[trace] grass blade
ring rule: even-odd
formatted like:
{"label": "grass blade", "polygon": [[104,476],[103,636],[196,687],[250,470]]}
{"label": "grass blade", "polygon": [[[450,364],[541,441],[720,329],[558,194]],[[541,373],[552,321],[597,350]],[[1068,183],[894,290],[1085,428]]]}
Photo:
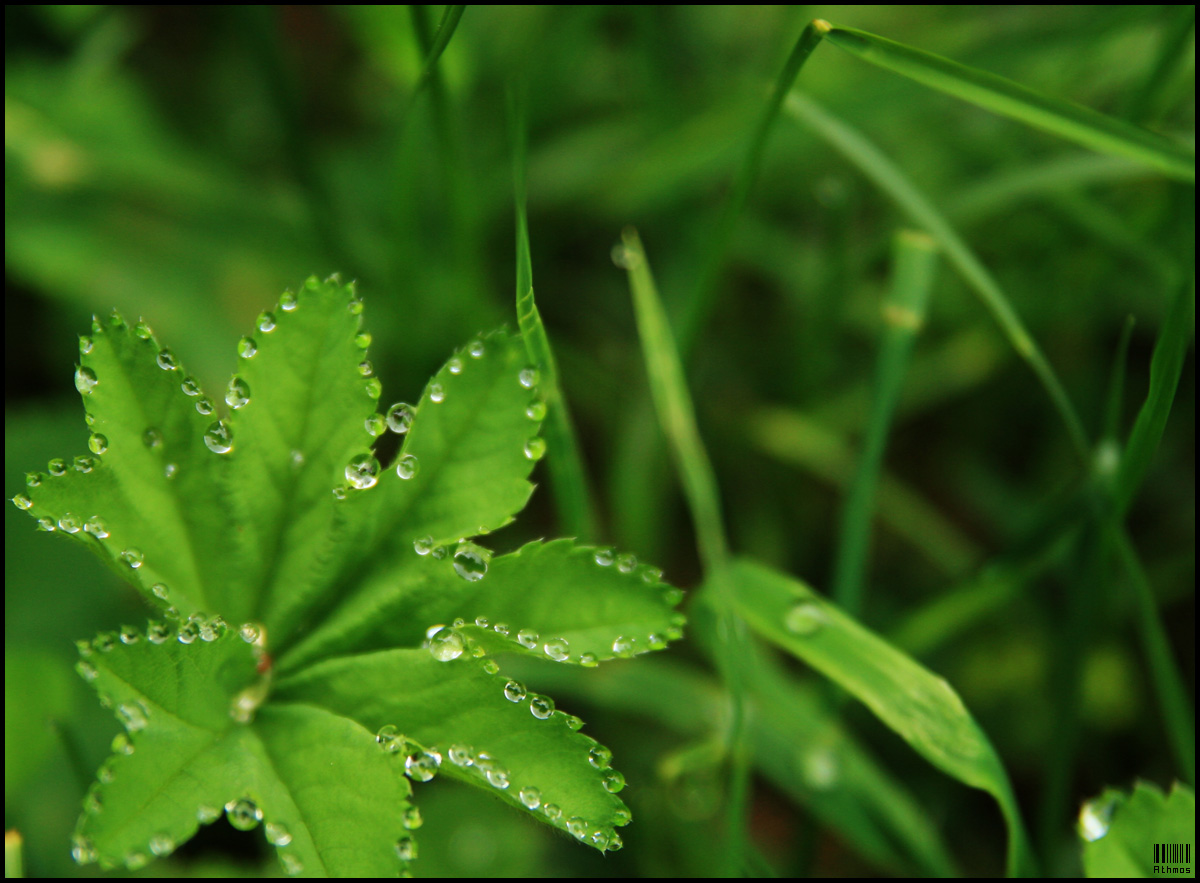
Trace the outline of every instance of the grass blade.
{"label": "grass blade", "polygon": [[861,608],[862,586],[866,565],[874,500],[882,466],[884,448],[915,338],[923,322],[935,270],[936,244],[927,234],[902,230],[895,238],[892,285],[883,305],[884,330],[877,366],[875,394],[871,405],[860,462],[844,506],[833,580],[833,597],[850,615],[857,616]]}
{"label": "grass blade", "polygon": [[701,441],[679,354],[639,237],[634,229],[627,227],[612,257],[628,274],[653,402],[676,462],[695,525],[700,555],[714,587],[723,638],[717,642],[716,659],[730,696],[732,710],[729,738],[732,765],[727,815],[728,846],[725,873],[729,876],[742,876],[746,852],[745,822],[749,784],[748,729],[747,724],[748,702],[745,688],[744,668],[749,658],[748,637],[734,609],[732,586],[725,575],[729,556],[716,482],[711,463]]}
{"label": "grass blade", "polygon": [[596,529],[580,447],[559,382],[555,358],[534,297],[526,202],[527,134],[524,100],[510,92],[509,109],[512,144],[516,221],[516,308],[520,330],[531,362],[539,372],[539,388],[547,411],[542,430],[550,454],[548,465],[551,475],[551,487],[563,530],[569,535],[582,539],[596,539]]}
{"label": "grass blade", "polygon": [[740,560],[728,569],[729,578],[736,586],[738,612],[760,634],[815,669],[863,702],[874,714],[934,766],[963,783],[990,793],[997,802],[1009,828],[1007,868],[1009,875],[1030,873],[1033,862],[1023,824],[1005,771],[993,747],[948,683],[855,621],[802,583],[764,566]]}
{"label": "grass blade", "polygon": [[981,298],[1018,354],[1027,361],[1046,390],[1066,427],[1080,461],[1087,462],[1090,456],[1090,445],[1080,419],[1055,373],[1026,329],[1000,286],[940,212],[891,161],[860,133],[825,111],[806,97],[793,93],[787,100],[787,110],[827,140],[880,188],[909,218],[932,236],[947,259]]}
{"label": "grass blade", "polygon": [[698,280],[681,319],[678,337],[680,351],[686,356],[712,307],[718,277],[738,219],[743,211],[758,174],[770,129],[778,116],[784,101],[805,63],[822,40],[822,33],[815,23],[810,23],[799,37],[775,83],[769,100],[752,134],[748,148],[734,179],[732,192],[727,200],[704,254]]}
{"label": "grass blade", "polygon": [[819,20],[816,24],[830,42],[866,61],[1001,115],[1009,117],[1098,151],[1130,157],[1158,169],[1170,177],[1191,182],[1195,180],[1195,150],[1149,131],[1074,103],[1046,96],[1006,78],[963,65],[943,57],[856,29],[836,27]]}
{"label": "grass blade", "polygon": [[1195,291],[1194,278],[1180,286],[1160,333],[1152,356],[1149,391],[1135,422],[1119,467],[1114,494],[1114,513],[1118,522],[1123,518],[1159,444],[1172,406],[1189,345],[1194,332]]}

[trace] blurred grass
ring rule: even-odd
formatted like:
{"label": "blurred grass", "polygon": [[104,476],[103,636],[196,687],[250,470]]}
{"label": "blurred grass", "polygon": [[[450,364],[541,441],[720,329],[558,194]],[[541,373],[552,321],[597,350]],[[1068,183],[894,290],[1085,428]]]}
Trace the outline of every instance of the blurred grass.
{"label": "blurred grass", "polygon": [[[765,108],[805,25],[819,15],[1145,127],[1178,144],[1194,144],[1194,9],[1160,7],[467,7],[433,69],[425,66],[446,11],[366,7],[191,8],[6,6],[6,496],[20,492],[25,472],[81,450],[86,436],[72,380],[77,336],[101,309],[145,317],[206,385],[220,384],[246,326],[284,289],[312,272],[358,278],[378,375],[397,396],[419,387],[455,345],[514,316],[512,151],[505,124],[505,89],[526,81],[529,258],[537,273],[537,305],[592,488],[596,539],[621,543],[687,589],[701,580],[693,529],[651,412],[633,312],[609,251],[627,224],[650,242],[659,291],[672,321],[699,311],[685,377],[717,486],[730,547],[810,578],[833,571],[843,488],[865,443],[892,233],[911,219],[812,129],[780,121],[757,143]],[[1062,385],[1058,410],[956,274],[939,272],[894,413],[879,485],[873,552],[863,571],[872,627],[948,678],[994,743],[1027,813],[1061,786],[1065,813],[1107,785],[1187,775],[1153,699],[1162,682],[1145,661],[1180,670],[1183,710],[1194,708],[1194,358],[1191,340],[1194,189],[1131,159],[1096,155],[825,47],[806,61],[796,87],[871,142],[931,206],[1006,300]],[[5,721],[29,752],[6,749],[6,825],[20,829],[27,875],[72,874],[66,843],[81,792],[50,718],[93,770],[117,725],[73,686],[67,702],[48,672],[72,665],[72,640],[146,616],[112,579],[10,510],[6,518],[6,643],[26,671]],[[634,820],[623,851],[602,865],[557,840],[510,848],[527,826],[486,847],[479,831],[509,832],[492,817],[453,800],[428,849],[429,873],[703,874],[722,860],[723,759],[701,751],[684,779],[664,778],[660,761],[695,745],[721,744],[727,722],[707,713],[674,723],[665,680],[609,688],[604,668],[551,691],[627,764]],[[815,749],[803,719],[804,672],[744,661],[751,701],[747,861],[760,871],[844,875],[910,871],[867,800],[871,785],[812,790],[797,759]],[[993,809],[924,766],[869,718],[844,708],[835,722],[867,766],[896,787],[892,824],[914,805],[934,821],[964,874],[992,874],[1002,865],[1003,827]],[[1092,438],[1127,440],[1115,480],[1128,543],[1116,536],[1096,585],[1085,528],[1098,518],[1077,453]],[[230,829],[181,854],[171,874],[252,865],[262,857]],[[569,531],[544,487],[518,525],[496,536],[501,545]],[[1064,875],[1080,870],[1068,817],[1048,820],[1043,868]],[[700,640],[672,654],[690,683],[711,683]],[[1072,702],[1076,732],[1049,773],[1046,745]],[[1123,397],[1111,398],[1113,359],[1131,316]],[[1061,637],[1082,605],[1086,627],[1064,663]],[[750,178],[738,177],[753,143],[762,144]],[[856,817],[860,838],[832,832]]]}

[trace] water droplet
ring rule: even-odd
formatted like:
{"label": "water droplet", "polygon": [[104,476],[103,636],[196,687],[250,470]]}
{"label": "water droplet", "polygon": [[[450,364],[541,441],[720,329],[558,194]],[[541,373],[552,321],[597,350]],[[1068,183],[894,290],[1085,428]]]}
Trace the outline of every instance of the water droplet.
{"label": "water droplet", "polygon": [[181,643],[187,645],[193,644],[200,634],[200,629],[198,623],[190,620],[181,625],[177,633],[177,640]]}
{"label": "water droplet", "polygon": [[248,384],[245,380],[234,374],[229,383],[225,396],[225,400],[228,406],[235,410],[242,408],[250,402],[250,389]]}
{"label": "water droplet", "polygon": [[347,482],[353,487],[361,490],[371,488],[376,484],[379,468],[379,463],[370,453],[356,455],[345,468],[344,473]]}
{"label": "water droplet", "polygon": [[214,453],[221,454],[229,453],[233,448],[233,437],[231,429],[222,421],[218,420],[210,425],[203,436],[206,447]]}
{"label": "water droplet", "polygon": [[90,815],[94,815],[98,814],[102,811],[103,807],[102,799],[97,789],[99,785],[93,785],[85,796],[83,804],[85,812]]}
{"label": "water droplet", "polygon": [[684,594],[683,590],[676,587],[668,587],[663,591],[662,598],[664,603],[669,607],[674,607],[682,601]]}
{"label": "water droplet", "polygon": [[75,384],[78,391],[84,395],[90,395],[99,383],[95,373],[91,368],[80,366],[75,373]]}
{"label": "water droplet", "polygon": [[127,704],[123,703],[116,708],[116,716],[129,732],[137,732],[145,728],[147,720],[144,708],[136,704]]}
{"label": "water droplet", "polygon": [[662,576],[662,569],[649,565],[643,565],[640,571],[641,580],[648,585],[652,585],[660,581]]}
{"label": "water droplet", "polygon": [[521,386],[527,389],[532,389],[537,386],[540,380],[540,375],[538,370],[532,367],[528,367],[521,370],[518,375],[518,379]]}
{"label": "water droplet", "polygon": [[68,470],[67,462],[60,458],[56,458],[48,461],[47,468],[50,474],[57,477],[65,475]]}
{"label": "water droplet", "polygon": [[578,839],[583,839],[587,833],[587,826],[583,819],[576,817],[571,817],[567,823],[567,830]]}
{"label": "water droplet", "polygon": [[517,640],[521,645],[527,649],[533,650],[537,648],[539,636],[536,631],[529,629],[521,629],[517,635]]}
{"label": "water droplet", "polygon": [[357,366],[360,376],[369,377],[373,376],[373,364],[368,360],[363,360]]}
{"label": "water droplet", "polygon": [[178,472],[178,466],[174,463],[166,463],[163,472],[165,478],[168,480],[174,479]]}
{"label": "water droplet", "polygon": [[486,574],[491,553],[482,547],[470,542],[461,542],[454,552],[453,565],[457,574],[465,580],[472,582],[482,579]]}
{"label": "water droplet", "polygon": [[521,789],[518,796],[522,804],[529,810],[537,810],[541,804],[541,795],[539,790],[535,787],[529,786]]}
{"label": "water droplet", "polygon": [[285,852],[280,854],[280,861],[285,874],[290,877],[298,876],[303,873],[304,868],[303,862],[294,854],[290,852]]}
{"label": "water droplet", "polygon": [[133,626],[123,625],[119,631],[119,638],[122,644],[127,645],[132,645],[138,643],[141,639],[141,635]]}
{"label": "water droplet", "polygon": [[546,641],[543,648],[546,655],[555,661],[565,661],[569,655],[569,646],[567,641],[562,638],[551,638]]}
{"label": "water droplet", "polygon": [[448,757],[453,764],[460,767],[465,767],[469,766],[473,763],[471,751],[469,747],[458,744],[450,746],[448,753]]}
{"label": "water droplet", "polygon": [[102,455],[107,451],[108,445],[108,440],[106,436],[96,433],[89,435],[88,444],[89,450],[98,455]]}
{"label": "water droplet", "polygon": [[197,809],[196,818],[202,824],[210,824],[218,819],[221,814],[220,808],[208,805],[200,805]]}
{"label": "water droplet", "polygon": [[406,741],[404,736],[398,733],[397,726],[390,724],[381,727],[376,736],[376,741],[382,750],[390,754],[396,754],[406,749]]}
{"label": "water droplet", "polygon": [[102,632],[97,635],[93,642],[93,647],[103,653],[109,653],[114,647],[116,643],[116,639],[112,633],[106,632]]}
{"label": "water droplet", "polygon": [[382,391],[382,385],[378,378],[374,377],[369,377],[364,383],[364,390],[369,398],[373,400],[378,400]]}
{"label": "water droplet", "polygon": [[280,296],[279,307],[286,312],[290,312],[296,309],[298,304],[296,296],[292,291],[286,291]]}
{"label": "water droplet", "polygon": [[27,510],[31,508],[33,504],[32,499],[24,493],[20,493],[12,498],[12,502],[18,509]]}
{"label": "water droplet", "polygon": [[404,454],[398,459],[396,470],[398,477],[405,480],[410,479],[416,475],[419,470],[419,460],[414,454]]}
{"label": "water droplet", "polygon": [[202,397],[196,401],[196,410],[203,416],[208,416],[212,414],[215,408],[214,403],[206,397]]}
{"label": "water droplet", "polygon": [[500,790],[504,790],[508,788],[510,784],[510,780],[508,771],[501,768],[495,768],[486,771],[485,776],[490,785]]}
{"label": "water droplet", "polygon": [[541,437],[536,436],[529,439],[524,446],[524,454],[526,458],[532,461],[538,461],[545,455],[546,449],[546,443]]}
{"label": "water droplet", "polygon": [[668,642],[667,639],[664,635],[657,633],[652,633],[647,636],[647,645],[652,650],[660,650],[665,648]]}
{"label": "water droplet", "polygon": [[541,721],[549,718],[553,714],[555,709],[553,701],[549,697],[534,695],[530,701],[530,711],[533,716]]}
{"label": "water droplet", "polygon": [[364,427],[367,433],[373,437],[378,437],[384,433],[387,427],[385,419],[382,414],[374,413],[369,416],[364,422]]}
{"label": "water droplet", "polygon": [[590,764],[595,768],[603,770],[610,768],[612,757],[611,751],[602,745],[596,744],[589,749],[588,758]]}
{"label": "water droplet", "polygon": [[305,281],[305,288],[314,291],[318,290],[320,287],[320,283],[315,275],[310,275]]}
{"label": "water droplet", "polygon": [[257,316],[256,325],[258,331],[265,334],[273,332],[276,327],[276,321],[272,312],[264,311]]}
{"label": "water droplet", "polygon": [[407,433],[411,426],[414,414],[411,406],[403,402],[398,402],[389,408],[386,415],[386,421],[389,429],[393,432],[399,434]]}
{"label": "water droplet", "polygon": [[496,623],[493,627],[493,631],[504,637],[508,637],[511,631],[510,627],[505,623]]}
{"label": "water droplet", "polygon": [[163,437],[161,431],[152,427],[146,429],[142,435],[142,440],[144,445],[149,448],[156,448],[161,446],[163,442]]}
{"label": "water droplet", "polygon": [[611,549],[598,549],[593,556],[596,564],[604,567],[611,566],[615,560],[615,552]]}
{"label": "water droplet", "polygon": [[581,718],[577,716],[560,712],[564,718],[568,728],[574,731],[578,731],[583,727],[584,723]]}
{"label": "water droplet", "polygon": [[1078,831],[1080,836],[1088,842],[1094,842],[1104,838],[1109,831],[1116,803],[1112,798],[1106,799],[1102,797],[1086,801],[1081,807],[1078,819]]}
{"label": "water droplet", "polygon": [[823,746],[811,750],[802,752],[799,759],[800,772],[804,781],[814,790],[829,790],[836,784],[839,776],[839,765],[837,755],[829,746]]}
{"label": "water droplet", "polygon": [[365,350],[368,349],[372,341],[372,336],[368,333],[363,332],[356,335],[354,339],[354,343],[357,348]]}
{"label": "water droplet", "polygon": [[192,397],[200,395],[202,390],[197,380],[191,377],[186,377],[181,383],[181,390],[187,395]]}
{"label": "water droplet", "polygon": [[625,787],[625,777],[619,771],[610,769],[603,775],[603,784],[605,789],[611,793],[618,793]]}
{"label": "water droplet", "polygon": [[617,568],[619,572],[628,574],[633,572],[636,568],[638,563],[636,556],[630,553],[626,553],[617,557],[616,562]]}
{"label": "water droplet", "polygon": [[482,341],[478,340],[475,340],[468,344],[467,351],[471,357],[477,359],[481,358],[485,353],[485,347]]}
{"label": "water droplet", "polygon": [[465,646],[462,636],[452,629],[442,627],[429,638],[429,649],[432,656],[439,661],[446,662],[457,658],[462,655]]}
{"label": "water droplet", "polygon": [[422,826],[423,820],[419,808],[414,805],[406,808],[401,815],[403,827],[407,830],[417,830]]}
{"label": "water droplet", "polygon": [[607,846],[608,846],[609,836],[607,832],[603,830],[596,830],[591,835],[591,840],[594,846],[602,851],[606,850]]}
{"label": "water droplet", "polygon": [[57,529],[55,522],[52,518],[44,516],[38,519],[38,530],[45,532],[53,532]]}
{"label": "water droplet", "polygon": [[98,858],[98,853],[94,845],[90,839],[81,835],[75,834],[72,839],[72,856],[75,862],[79,864],[88,864],[96,862]]}
{"label": "water droplet", "polygon": [[241,625],[239,629],[239,635],[244,642],[250,644],[260,644],[263,637],[263,630],[261,626],[256,623],[247,622]]}
{"label": "water droplet", "polygon": [[152,330],[142,317],[136,324],[134,330],[135,335],[140,339],[147,340],[153,336]]}
{"label": "water droplet", "polygon": [[131,569],[137,569],[141,567],[144,561],[143,553],[138,549],[130,547],[122,551],[118,557],[123,564]]}
{"label": "water droplet", "polygon": [[552,803],[542,805],[542,812],[550,822],[556,822],[561,818],[562,812],[558,806]]}
{"label": "water droplet", "polygon": [[165,832],[159,832],[151,838],[148,845],[151,852],[156,856],[161,857],[166,856],[173,852],[176,845],[174,840],[170,835]]}
{"label": "water droplet", "polygon": [[596,667],[598,664],[598,658],[594,653],[586,652],[579,657],[579,664],[584,667]]}
{"label": "water droplet", "polygon": [[106,523],[100,516],[93,516],[84,523],[83,528],[85,532],[98,539],[104,539],[109,537],[110,533],[107,528]]}
{"label": "water droplet", "polygon": [[426,536],[414,540],[414,551],[419,555],[424,556],[430,553],[434,545],[434,539],[430,536]]}
{"label": "water droplet", "polygon": [[91,353],[94,345],[92,338],[85,336],[81,336],[79,339],[79,350],[81,355],[86,355]]}
{"label": "water droplet", "polygon": [[411,861],[417,858],[418,852],[416,841],[411,837],[405,836],[400,838],[395,842],[394,846],[396,857],[405,862]]}
{"label": "water droplet", "polygon": [[627,636],[618,636],[613,642],[612,647],[613,653],[620,657],[626,657],[632,655],[635,645],[635,639]]}
{"label": "water droplet", "polygon": [[356,295],[348,301],[347,306],[348,312],[352,315],[361,315],[364,308],[364,304],[362,299]]}
{"label": "water droplet", "polygon": [[156,359],[157,364],[162,370],[173,371],[178,369],[178,364],[172,352],[168,349],[164,349],[157,354]]}
{"label": "water droplet", "polygon": [[525,413],[527,418],[534,421],[541,421],[545,418],[547,411],[545,402],[539,399],[529,404],[526,409]]}
{"label": "water droplet", "polygon": [[126,733],[118,733],[112,740],[110,744],[111,751],[115,754],[120,754],[128,756],[135,753],[135,747]]}
{"label": "water droplet", "polygon": [[229,822],[236,829],[244,831],[252,830],[261,822],[263,815],[262,811],[254,802],[247,798],[241,798],[227,802],[224,809]]}
{"label": "water droplet", "polygon": [[825,612],[816,602],[806,601],[795,606],[786,614],[785,625],[788,630],[795,634],[804,636],[811,635],[819,631],[828,620],[828,616]]}
{"label": "water droplet", "polygon": [[26,486],[33,488],[39,487],[42,483],[43,477],[41,473],[31,472],[26,474]]}
{"label": "water droplet", "polygon": [[440,756],[429,752],[419,751],[407,756],[405,763],[405,772],[408,777],[418,782],[428,782],[436,776],[440,765]]}
{"label": "water droplet", "polygon": [[447,364],[448,372],[454,375],[458,375],[462,373],[464,365],[461,359],[454,357],[449,360]]}
{"label": "water droplet", "polygon": [[152,622],[148,624],[147,633],[147,637],[150,642],[155,644],[160,645],[168,641],[171,633],[169,627],[162,623],[158,622]]}
{"label": "water droplet", "polygon": [[619,835],[615,832],[611,832],[607,846],[607,851],[619,851],[623,846],[623,842]]}
{"label": "water droplet", "polygon": [[93,681],[99,675],[94,666],[84,660],[79,660],[75,666],[76,672],[82,676],[87,681]]}
{"label": "water droplet", "polygon": [[430,554],[433,559],[440,560],[446,558],[449,553],[448,547],[441,545],[436,545],[432,550]]}
{"label": "water droplet", "polygon": [[440,403],[444,401],[445,397],[445,391],[443,387],[440,383],[432,383],[429,388],[429,398],[434,403]]}
{"label": "water droplet", "polygon": [[511,680],[506,683],[503,691],[505,698],[514,703],[518,703],[524,700],[527,694],[525,687],[515,680]]}
{"label": "water droplet", "polygon": [[95,458],[87,456],[79,455],[74,458],[73,467],[77,472],[84,474],[88,474],[94,469],[98,462]]}
{"label": "water droplet", "polygon": [[264,827],[266,838],[269,843],[277,847],[282,847],[286,846],[292,842],[292,836],[284,825],[276,823],[268,822]]}
{"label": "water droplet", "polygon": [[487,658],[482,663],[482,667],[485,672],[490,675],[498,674],[499,670],[499,664],[493,659]]}

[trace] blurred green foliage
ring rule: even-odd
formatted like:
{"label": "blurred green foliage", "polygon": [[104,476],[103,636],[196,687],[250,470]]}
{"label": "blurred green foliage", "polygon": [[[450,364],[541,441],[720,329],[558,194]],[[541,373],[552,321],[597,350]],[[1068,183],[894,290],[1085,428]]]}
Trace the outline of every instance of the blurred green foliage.
{"label": "blurred green foliage", "polygon": [[[253,316],[310,273],[357,278],[378,347],[371,354],[390,397],[411,399],[452,348],[502,321],[515,328],[512,176],[504,90],[527,82],[529,229],[538,302],[583,448],[602,540],[634,551],[686,587],[700,579],[693,530],[653,420],[624,274],[609,259],[620,228],[634,223],[654,258],[660,292],[677,320],[703,272],[707,248],[769,88],[805,23],[815,15],[908,43],[1178,138],[1194,141],[1194,11],[1189,7],[469,7],[426,90],[412,101],[422,62],[420,31],[441,14],[388,7],[7,7],[5,11],[6,497],[21,491],[24,471],[82,451],[85,438],[72,379],[75,341],[94,311],[145,317],[206,386],[217,389]],[[884,463],[861,618],[953,683],[1005,762],[1048,873],[1080,872],[1071,817],[1083,798],[1142,777],[1166,787],[1177,775],[1133,626],[1135,601],[1118,566],[1096,566],[1088,544],[1080,469],[1047,396],[960,279],[940,271],[898,406]],[[866,421],[891,239],[906,218],[814,131],[781,118],[720,271],[714,308],[692,343],[688,379],[734,549],[828,587],[835,559],[837,515]],[[806,64],[796,87],[866,135],[931,199],[1006,290],[1095,439],[1104,435],[1114,359],[1127,317],[1134,317],[1116,437],[1123,440],[1148,386],[1150,354],[1174,294],[1194,273],[1194,188],[991,115],[822,46]],[[719,715],[678,708],[661,684],[717,688],[694,649],[682,648],[659,686],[597,671],[551,688],[621,759],[634,816],[623,851],[604,860],[438,782],[427,789],[419,874],[706,874],[721,847]],[[34,533],[27,517],[9,506],[6,517],[6,827],[21,830],[27,875],[75,874],[67,843],[84,789],[118,727],[70,674],[74,639],[146,617],[136,598],[79,550]],[[1194,356],[1189,349],[1171,419],[1126,520],[1194,698]],[[966,873],[994,873],[1002,861],[1003,827],[988,799],[939,776],[858,707],[844,706],[844,722],[908,790]],[[778,873],[846,874],[905,870],[872,862],[772,771],[783,748],[764,742],[747,815],[752,845]],[[244,874],[263,863],[264,844],[216,825],[153,874]],[[500,550],[558,531],[544,490],[517,527],[496,535]]]}

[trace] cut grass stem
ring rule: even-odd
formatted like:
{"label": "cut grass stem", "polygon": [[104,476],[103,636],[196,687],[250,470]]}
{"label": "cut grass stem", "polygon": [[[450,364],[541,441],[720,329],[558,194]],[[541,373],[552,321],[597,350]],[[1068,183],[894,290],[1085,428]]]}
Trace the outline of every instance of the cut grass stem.
{"label": "cut grass stem", "polygon": [[895,237],[891,287],[882,305],[883,331],[876,371],[876,381],[858,466],[843,508],[832,583],[832,595],[841,607],[852,616],[858,617],[862,607],[863,583],[869,557],[871,524],[886,442],[916,336],[924,320],[936,263],[936,245],[931,237],[921,232],[902,231]]}

